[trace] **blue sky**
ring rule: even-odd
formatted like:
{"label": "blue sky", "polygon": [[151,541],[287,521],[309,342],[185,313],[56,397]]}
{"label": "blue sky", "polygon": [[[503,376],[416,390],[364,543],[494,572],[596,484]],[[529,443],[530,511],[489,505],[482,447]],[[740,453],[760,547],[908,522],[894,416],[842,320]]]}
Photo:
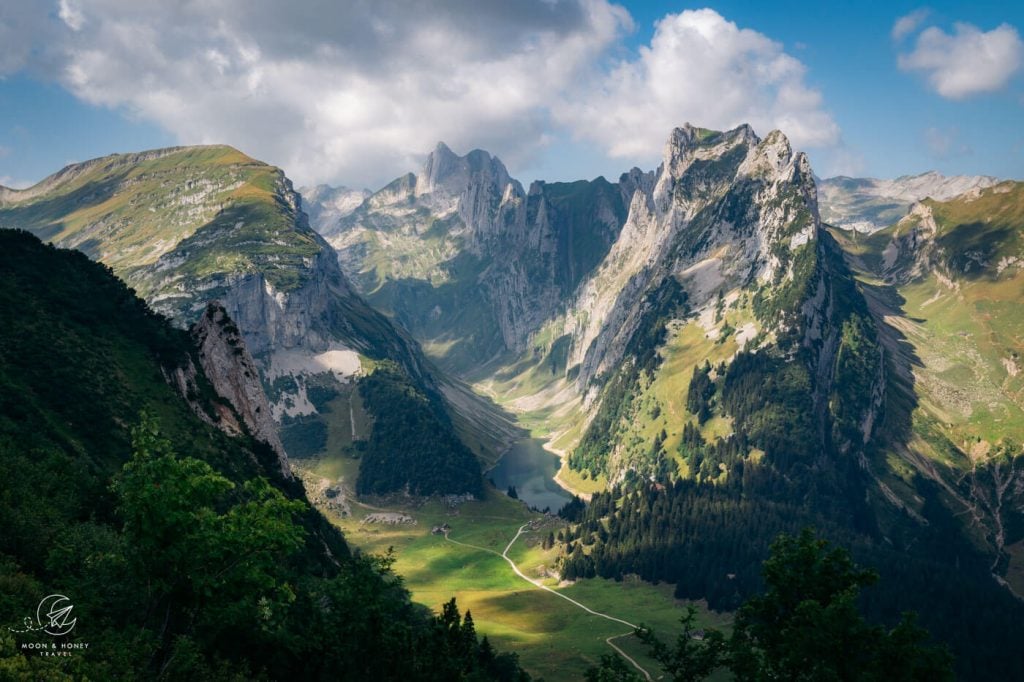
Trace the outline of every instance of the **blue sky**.
{"label": "blue sky", "polygon": [[[1024,28],[1024,3],[903,3],[735,2],[699,3],[524,0],[518,3],[451,0],[447,12],[385,1],[370,5],[310,1],[286,13],[269,1],[226,0],[215,9],[165,7],[169,3],[107,0],[10,1],[0,8],[0,184],[25,185],[75,161],[111,153],[178,144],[224,142],[284,168],[299,183],[325,182],[374,187],[415,166],[439,138],[461,153],[477,146],[499,154],[519,179],[565,180],[602,174],[613,177],[632,166],[654,168],[671,127],[685,122],[721,128],[749,119],[761,135],[777,125],[808,153],[817,172],[889,177],[928,170],[1024,178],[1024,59],[1019,34]],[[898,39],[893,36],[894,23],[905,15],[918,17]]]}

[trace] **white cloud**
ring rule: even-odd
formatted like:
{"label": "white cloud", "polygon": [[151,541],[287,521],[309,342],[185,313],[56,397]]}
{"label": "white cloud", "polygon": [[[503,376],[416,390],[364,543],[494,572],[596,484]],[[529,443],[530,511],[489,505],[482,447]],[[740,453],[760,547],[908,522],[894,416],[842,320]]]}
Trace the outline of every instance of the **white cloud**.
{"label": "white cloud", "polygon": [[556,117],[583,138],[595,140],[615,157],[649,157],[662,149],[668,130],[686,121],[705,127],[728,128],[747,122],[763,135],[773,128],[781,128],[797,147],[838,145],[839,127],[824,108],[821,94],[805,83],[806,67],[784,51],[780,44],[753,30],[741,29],[709,8],[667,16],[658,23],[651,45],[640,48],[638,58],[621,60],[596,87],[591,85],[556,110]]}
{"label": "white cloud", "polygon": [[923,23],[930,13],[929,9],[919,9],[897,19],[894,24],[891,30],[891,36],[894,41],[899,41],[916,30]]}
{"label": "white cloud", "polygon": [[1024,44],[1015,28],[1005,23],[986,33],[971,24],[956,23],[952,35],[936,27],[927,28],[918,37],[913,51],[899,56],[898,63],[902,70],[923,72],[929,83],[938,94],[949,99],[960,100],[977,94],[1001,90],[1024,63]]}
{"label": "white cloud", "polygon": [[864,156],[859,151],[841,144],[837,146],[824,149],[812,155],[813,167],[820,177],[834,177],[838,176],[855,177],[861,176],[865,173],[867,166]]}
{"label": "white cloud", "polygon": [[[806,67],[767,36],[735,25],[711,10],[689,11],[663,18],[650,45],[640,49],[638,57],[608,61],[625,53],[622,37],[633,28],[628,11],[606,0],[448,0],[440,5],[392,0],[369,2],[240,0],[170,3],[159,0],[49,0],[8,0],[0,5],[0,76],[27,67],[54,78],[85,102],[121,110],[131,117],[156,122],[183,143],[226,143],[283,168],[299,183],[323,181],[375,187],[417,166],[420,154],[441,139],[462,150],[478,146],[498,154],[514,169],[535,161],[549,142],[566,131],[616,157],[643,164],[656,157],[672,128],[686,122],[724,129],[748,121],[761,133],[781,127],[797,146],[830,146],[839,143],[839,128],[824,108],[821,93],[806,84]],[[7,26],[22,27],[16,36]]]}
{"label": "white cloud", "polygon": [[188,4],[138,0],[61,0],[60,17],[68,25],[54,42],[56,77],[79,98],[96,105],[120,108],[133,117],[156,122],[184,143],[229,143],[250,154],[286,168],[298,182],[325,181],[378,185],[418,165],[418,155],[443,139],[458,148],[484,147],[501,154],[514,166],[538,152],[551,125],[548,106],[632,26],[626,10],[601,0],[526,0],[522,2],[451,0],[443,12],[426,4],[387,0],[370,3],[307,2],[294,5],[273,0],[221,0]]}

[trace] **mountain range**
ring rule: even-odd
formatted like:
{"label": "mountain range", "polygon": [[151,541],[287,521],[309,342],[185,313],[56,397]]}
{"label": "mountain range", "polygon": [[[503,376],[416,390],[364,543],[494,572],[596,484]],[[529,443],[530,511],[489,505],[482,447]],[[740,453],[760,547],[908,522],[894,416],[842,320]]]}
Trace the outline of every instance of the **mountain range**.
{"label": "mountain range", "polygon": [[[429,357],[514,413],[564,458],[558,480],[577,493],[641,489],[651,481],[681,478],[732,491],[743,504],[731,523],[749,528],[758,516],[767,527],[753,536],[693,521],[721,543],[678,538],[683,555],[705,550],[734,560],[712,568],[658,569],[647,558],[673,549],[669,538],[644,551],[607,537],[575,564],[572,574],[615,577],[634,572],[651,579],[704,581],[706,587],[687,594],[727,607],[735,597],[720,591],[727,573],[741,595],[757,583],[753,548],[796,519],[849,532],[876,564],[902,562],[949,583],[943,557],[957,556],[960,578],[998,602],[992,579],[1022,593],[1020,554],[1024,499],[1019,457],[1024,428],[1019,380],[1020,321],[1012,306],[1019,296],[1020,231],[1019,184],[987,178],[945,178],[932,174],[886,182],[839,179],[816,182],[807,160],[777,130],[761,140],[748,126],[721,133],[685,126],[672,132],[656,171],[630,170],[615,182],[533,183],[526,191],[491,154],[477,150],[461,158],[441,143],[417,173],[401,176],[322,231],[357,290],[420,341]],[[823,216],[898,223],[863,237],[864,226],[829,227]],[[929,624],[955,639],[954,619]],[[746,542],[753,550],[741,562],[735,548]],[[958,600],[934,579],[945,600]],[[903,559],[882,557],[895,548]]]}
{"label": "mountain range", "polygon": [[887,227],[904,217],[914,203],[929,198],[939,201],[946,201],[962,195],[979,191],[998,183],[1000,179],[990,176],[945,176],[933,171],[917,175],[903,176],[890,180],[839,176],[817,181],[823,220],[827,223],[847,229],[870,232]]}
{"label": "mountain range", "polygon": [[[263,433],[284,462],[342,452],[359,463],[354,492],[387,502],[388,495],[487,494],[482,472],[528,430],[561,456],[560,485],[592,501],[585,513],[569,512],[560,561],[563,577],[639,578],[674,583],[677,597],[706,600],[714,609],[733,609],[761,583],[757,568],[775,534],[812,524],[880,570],[891,588],[868,598],[874,615],[885,622],[907,607],[956,652],[964,676],[1015,675],[1024,665],[1008,648],[1024,587],[1024,395],[1022,322],[1014,306],[1024,292],[1024,185],[985,177],[816,180],[807,158],[777,130],[761,138],[747,125],[719,132],[686,125],[670,132],[658,169],[631,169],[616,179],[522,185],[495,156],[477,149],[462,157],[441,143],[418,169],[373,192],[316,186],[301,198],[281,171],[226,147],[190,147],[107,157],[69,167],[27,190],[0,190],[0,226],[19,228],[102,262],[180,328],[208,319],[196,339],[219,339],[204,356],[233,360],[231,337],[248,349],[219,385],[236,399],[238,433]],[[184,370],[168,377],[187,397],[200,383]],[[258,385],[238,381],[238,372],[260,375]],[[981,604],[986,616],[958,619]],[[898,589],[908,579],[920,589]]]}
{"label": "mountain range", "polygon": [[[453,426],[437,381],[415,340],[366,303],[350,286],[331,247],[310,227],[299,197],[282,171],[222,145],[115,155],[68,167],[31,188],[22,191],[4,190],[0,204],[0,225],[22,228],[61,247],[76,248],[107,265],[155,309],[183,328],[195,322],[210,300],[218,300],[241,331],[267,393],[270,412],[289,450],[300,454],[326,441],[328,430],[339,424],[349,428],[345,436],[351,443],[360,423],[375,419],[356,396],[358,381],[381,362],[390,362],[404,383],[433,406],[418,424],[435,439],[453,439]],[[438,481],[439,492],[462,493],[461,483]],[[474,462],[470,456],[468,476],[472,482]],[[399,489],[411,481],[395,481]]]}

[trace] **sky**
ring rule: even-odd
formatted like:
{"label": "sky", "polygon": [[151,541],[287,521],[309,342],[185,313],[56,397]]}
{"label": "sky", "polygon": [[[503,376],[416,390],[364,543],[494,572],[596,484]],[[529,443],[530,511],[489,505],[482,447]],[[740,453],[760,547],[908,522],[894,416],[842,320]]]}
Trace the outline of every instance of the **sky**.
{"label": "sky", "polygon": [[374,189],[419,166],[428,151],[442,140],[460,154],[479,147],[499,156],[519,180],[574,180],[656,167],[672,127],[687,123],[720,130],[749,122],[761,136],[779,127],[796,148],[807,152],[817,174],[892,177],[929,171],[1024,179],[1024,3],[996,2],[869,3],[773,2],[612,2],[605,0],[205,0],[4,0],[0,5],[0,185],[24,188],[70,163],[104,155],[181,144],[228,143],[258,159],[280,166],[299,185],[322,183]]}

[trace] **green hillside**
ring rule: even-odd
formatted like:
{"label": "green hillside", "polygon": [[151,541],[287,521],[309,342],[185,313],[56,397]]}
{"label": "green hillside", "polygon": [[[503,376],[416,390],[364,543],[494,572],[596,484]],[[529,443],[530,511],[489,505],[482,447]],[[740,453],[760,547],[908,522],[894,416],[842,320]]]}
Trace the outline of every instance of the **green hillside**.
{"label": "green hillside", "polygon": [[[188,334],[154,313],[105,267],[77,252],[58,250],[21,231],[3,230],[0,237],[0,464],[5,472],[0,487],[0,622],[8,625],[0,636],[0,679],[159,679],[201,680],[280,679],[522,679],[514,658],[496,654],[451,607],[438,617],[413,604],[386,559],[351,556],[339,532],[308,504],[300,482],[284,480],[271,447],[247,437],[229,437],[201,418],[167,381],[166,374],[198,363]],[[74,631],[55,637],[17,628],[47,594],[67,594],[77,619]],[[187,398],[212,421],[225,406],[198,369],[196,392]],[[42,657],[22,646],[41,642],[84,645],[67,657]]]}
{"label": "green hillside", "polygon": [[0,206],[0,226],[21,228],[62,246],[78,248],[129,280],[146,299],[164,290],[162,281],[135,275],[168,254],[189,254],[175,274],[185,278],[201,279],[216,274],[264,271],[274,287],[286,290],[297,286],[303,262],[320,250],[311,230],[305,234],[294,229],[294,207],[286,207],[281,172],[226,146],[170,148],[147,153],[115,155],[72,166],[32,188],[12,194],[11,200]]}
{"label": "green hillside", "polygon": [[852,266],[857,269],[891,361],[885,438],[873,468],[912,512],[920,510],[919,501],[906,491],[913,476],[924,476],[937,482],[943,500],[961,521],[977,546],[995,554],[993,569],[1020,594],[1024,592],[1024,521],[1019,490],[1023,467],[1020,444],[1024,441],[1024,380],[1019,367],[1024,348],[1024,324],[1018,303],[1024,296],[1024,183],[1006,183],[947,202],[926,201],[902,221],[866,239],[838,233]]}
{"label": "green hillside", "polygon": [[[327,403],[381,363],[392,363],[412,391],[431,406],[418,420],[420,441],[457,443],[448,406],[440,394],[439,383],[415,342],[352,290],[338,266],[332,248],[310,228],[297,195],[280,169],[254,160],[226,145],[174,148],[110,156],[70,166],[27,190],[5,193],[0,208],[0,227],[24,229],[61,247],[75,248],[109,266],[155,309],[186,328],[211,299],[220,299],[238,324],[256,360],[267,394],[286,441],[300,455],[317,454],[333,418]],[[480,491],[479,467],[471,455],[463,457],[461,470],[431,468],[447,459],[448,447],[420,460],[431,473],[432,484],[413,481],[416,490],[453,492]],[[353,357],[344,377],[331,371],[329,353],[341,351]],[[384,454],[376,471],[397,472],[394,448],[375,448]],[[408,472],[385,485],[378,480],[373,487],[386,493],[404,488]],[[388,407],[381,400],[368,410],[383,423],[389,415],[372,411]],[[455,420],[469,436],[481,428],[463,420]]]}

